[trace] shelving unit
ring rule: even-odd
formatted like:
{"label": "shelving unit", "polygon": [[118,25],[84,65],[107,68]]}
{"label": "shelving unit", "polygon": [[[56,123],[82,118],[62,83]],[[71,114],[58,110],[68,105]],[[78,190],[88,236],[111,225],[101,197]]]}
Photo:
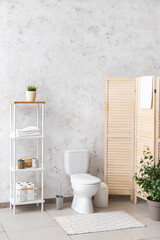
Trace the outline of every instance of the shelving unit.
{"label": "shelving unit", "polygon": [[12,167],[9,169],[13,172],[23,172],[36,171],[42,171],[45,169],[43,168],[31,168],[33,167],[21,169],[16,169],[13,167]]}
{"label": "shelving unit", "polygon": [[[43,192],[44,192],[43,188],[44,168],[44,106],[45,102],[43,101],[27,102],[29,101],[10,101],[10,136],[9,134],[10,140],[10,191],[10,199],[9,197],[10,205],[10,209],[11,209],[13,205],[13,214],[15,214],[15,209],[17,205],[36,204],[41,204],[41,209],[43,212],[44,203]],[[37,136],[17,136],[16,133],[16,108],[17,108],[19,104],[22,104],[27,105],[25,104],[37,105],[37,127],[39,127],[39,107],[41,104],[41,109],[42,113],[41,118],[42,125],[41,130],[41,135]],[[37,168],[32,168],[17,169],[17,165],[16,150],[16,140],[21,139],[25,141],[25,139],[36,139],[37,141],[36,147],[37,149],[37,158],[39,158],[39,141],[40,139],[42,143],[41,146],[42,155],[41,153],[41,167]],[[23,174],[26,172],[31,172],[35,172],[37,181],[37,188],[39,185],[39,171],[41,174],[41,189],[40,196],[38,192],[37,199],[36,199],[32,201],[17,202],[16,195],[16,180],[17,174]]]}

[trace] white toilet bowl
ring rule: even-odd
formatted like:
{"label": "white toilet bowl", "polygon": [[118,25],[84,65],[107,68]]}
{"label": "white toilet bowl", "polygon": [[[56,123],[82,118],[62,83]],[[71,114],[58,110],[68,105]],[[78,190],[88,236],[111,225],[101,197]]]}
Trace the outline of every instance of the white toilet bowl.
{"label": "white toilet bowl", "polygon": [[92,197],[98,192],[100,185],[101,180],[100,179],[89,174],[74,174],[72,175],[71,176],[71,182],[74,193],[74,196],[72,204],[72,208],[76,211],[83,214],[88,214],[93,212]]}
{"label": "white toilet bowl", "polygon": [[93,196],[97,193],[100,187],[100,183],[101,181],[100,179],[89,174],[87,174],[89,163],[89,151],[86,149],[80,149],[78,150],[66,150],[64,153],[64,166],[66,174],[71,177],[71,182],[74,194],[74,196],[72,204],[72,208],[76,211],[83,214],[88,214],[93,212],[92,197]]}

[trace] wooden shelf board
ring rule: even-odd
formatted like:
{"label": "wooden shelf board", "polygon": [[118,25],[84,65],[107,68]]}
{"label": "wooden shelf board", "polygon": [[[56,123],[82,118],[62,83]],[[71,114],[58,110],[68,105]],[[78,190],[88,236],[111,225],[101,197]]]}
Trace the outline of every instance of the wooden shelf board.
{"label": "wooden shelf board", "polygon": [[9,101],[9,103],[14,104],[45,104],[45,101]]}

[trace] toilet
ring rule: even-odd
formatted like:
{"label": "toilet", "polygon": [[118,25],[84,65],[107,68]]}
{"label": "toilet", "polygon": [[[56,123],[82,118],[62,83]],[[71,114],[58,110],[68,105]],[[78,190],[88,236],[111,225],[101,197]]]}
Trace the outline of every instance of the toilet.
{"label": "toilet", "polygon": [[71,207],[76,211],[83,214],[88,214],[93,212],[92,197],[98,192],[100,185],[101,180],[98,178],[87,173],[89,164],[89,151],[85,149],[81,150],[68,150],[64,152],[64,166],[66,174],[70,176],[72,186],[74,194],[72,205]]}

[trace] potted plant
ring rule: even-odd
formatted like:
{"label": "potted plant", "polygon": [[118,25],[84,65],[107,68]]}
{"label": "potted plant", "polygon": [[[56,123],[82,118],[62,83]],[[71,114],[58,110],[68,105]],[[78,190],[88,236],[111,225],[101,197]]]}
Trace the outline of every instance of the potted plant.
{"label": "potted plant", "polygon": [[154,163],[152,154],[151,153],[149,150],[149,147],[145,147],[147,148],[143,151],[143,158],[141,158],[140,163],[141,165],[138,173],[135,173],[134,178],[136,183],[140,186],[141,190],[141,191],[138,192],[141,194],[143,193],[144,196],[147,197],[147,202],[149,209],[150,218],[153,220],[158,221],[160,221],[160,161],[156,164]]}
{"label": "potted plant", "polygon": [[36,93],[37,87],[36,87],[33,85],[28,85],[27,90],[25,93],[26,95],[26,100],[29,101],[35,101],[36,97]]}

